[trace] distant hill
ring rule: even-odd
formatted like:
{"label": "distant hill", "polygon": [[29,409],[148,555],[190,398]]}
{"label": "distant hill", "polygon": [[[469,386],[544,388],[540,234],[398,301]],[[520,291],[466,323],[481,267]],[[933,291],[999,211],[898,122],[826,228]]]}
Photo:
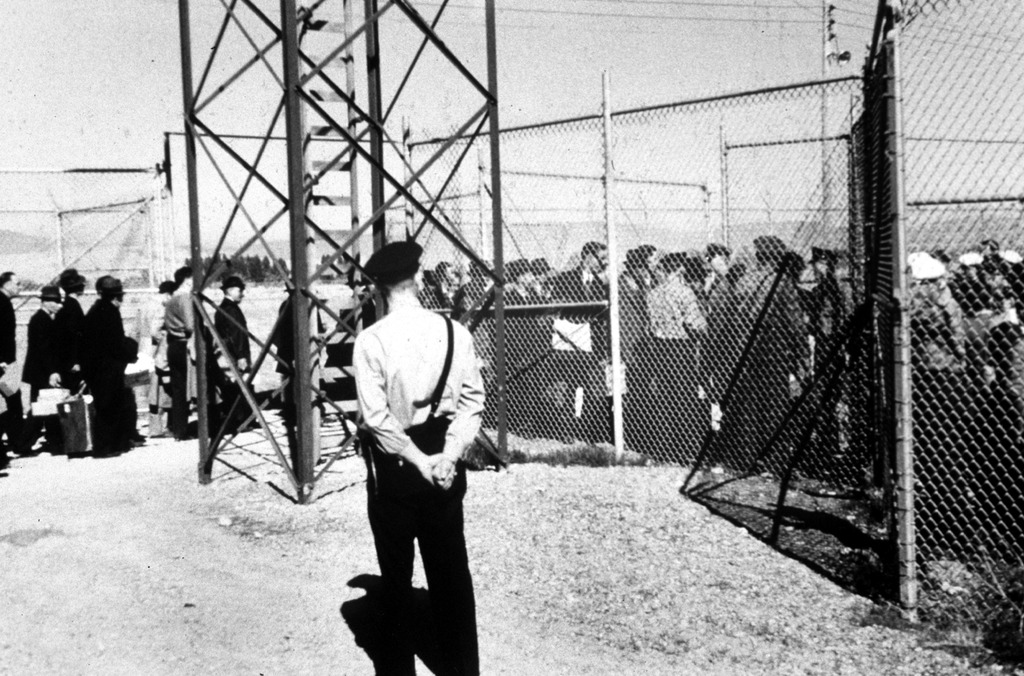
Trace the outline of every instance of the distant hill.
{"label": "distant hill", "polygon": [[2,229],[0,229],[0,257],[11,255],[30,253],[38,254],[50,250],[54,244],[49,238]]}

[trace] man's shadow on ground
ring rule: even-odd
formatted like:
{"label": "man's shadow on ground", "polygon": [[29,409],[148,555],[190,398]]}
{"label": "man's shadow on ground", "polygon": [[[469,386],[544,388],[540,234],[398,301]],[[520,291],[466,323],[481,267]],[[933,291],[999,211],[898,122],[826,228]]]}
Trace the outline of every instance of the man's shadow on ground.
{"label": "man's shadow on ground", "polygon": [[[349,588],[366,590],[364,596],[344,602],[340,608],[340,613],[350,628],[357,646],[363,649],[374,664],[375,673],[382,676],[389,673],[386,666],[389,647],[383,639],[381,631],[383,608],[381,597],[381,579],[378,575],[360,574],[348,581]],[[414,617],[412,621],[414,653],[432,674],[446,674],[450,671],[445,667],[435,638],[436,632],[430,608],[428,590],[415,588],[413,592]]]}

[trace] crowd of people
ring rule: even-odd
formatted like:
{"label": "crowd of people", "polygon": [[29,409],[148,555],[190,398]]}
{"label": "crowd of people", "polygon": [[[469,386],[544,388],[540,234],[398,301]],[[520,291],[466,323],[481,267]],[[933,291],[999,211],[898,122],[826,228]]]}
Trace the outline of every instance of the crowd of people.
{"label": "crowd of people", "polygon": [[133,393],[124,384],[127,365],[136,361],[140,349],[136,340],[126,336],[120,310],[124,297],[122,282],[109,275],[101,276],[94,284],[98,298],[85,313],[81,300],[87,280],[72,268],[61,273],[58,284],[43,286],[39,293],[41,308],[31,317],[28,328],[28,343],[19,379],[28,385],[32,406],[27,419],[23,412],[21,385],[16,376],[18,362],[14,300],[21,295],[21,279],[11,270],[0,274],[0,334],[3,345],[0,365],[6,385],[2,390],[4,411],[0,416],[0,432],[6,441],[0,460],[5,466],[9,461],[8,449],[20,454],[30,453],[42,434],[47,447],[55,451],[63,447],[62,428],[52,416],[34,415],[41,391],[60,388],[71,395],[90,394],[96,414],[91,434],[96,455],[108,455],[126,450],[145,441],[135,428],[136,408]]}
{"label": "crowd of people", "polygon": [[[840,252],[815,247],[808,262],[773,235],[762,235],[753,241],[754,256],[742,259],[722,244],[711,244],[702,252],[665,252],[646,244],[628,251],[619,277],[621,354],[625,369],[625,431],[629,446],[658,457],[692,461],[709,429],[720,429],[719,443],[728,443],[736,457],[755,452],[773,432],[792,397],[830,354],[852,308],[849,284],[837,275]],[[572,438],[594,442],[611,440],[610,343],[608,250],[601,242],[589,242],[582,247],[576,266],[557,273],[543,260],[512,260],[506,264],[506,336],[510,430],[521,435]],[[456,317],[469,310],[489,284],[460,283],[450,264],[442,263],[427,275],[422,300],[427,307],[450,310]],[[477,348],[482,355],[494,354],[489,332],[477,330]],[[735,368],[746,347],[747,354],[743,369]],[[831,432],[833,447],[840,443],[838,429]]]}
{"label": "crowd of people", "polygon": [[1024,542],[1024,456],[1021,452],[1021,436],[1024,431],[1024,335],[1019,314],[1024,304],[1024,259],[1017,251],[1001,249],[997,242],[989,239],[954,259],[942,251],[914,252],[908,259],[912,280],[910,304],[912,341],[913,414],[915,455],[920,488],[916,494],[923,538],[956,553],[975,552],[980,544],[990,549]]}
{"label": "crowd of people", "polygon": [[[28,323],[26,351],[19,371],[14,300],[22,295],[20,277],[11,271],[0,274],[0,439],[0,465],[9,465],[9,452],[24,455],[40,452],[89,452],[97,457],[118,454],[145,443],[146,438],[139,432],[136,395],[125,379],[127,369],[139,359],[140,343],[126,334],[121,311],[125,293],[121,280],[106,274],[95,281],[96,299],[86,312],[81,302],[88,281],[73,268],[60,273],[57,285],[43,285],[38,294],[40,306]],[[191,268],[183,267],[158,287],[161,308],[148,328],[148,344],[142,347],[153,359],[148,393],[150,438],[172,436],[177,440],[195,439],[196,429],[189,419],[196,396],[195,353]],[[238,405],[242,397],[238,379],[252,368],[246,317],[239,307],[246,285],[238,276],[228,276],[220,283],[224,296],[214,321],[221,343],[217,346],[209,331],[198,344],[209,350],[209,381],[211,385],[210,428],[237,431],[249,416],[249,406]],[[80,397],[91,402],[90,431],[78,439],[64,439],[64,428],[49,406],[39,415],[38,398],[45,391],[60,393],[63,401]],[[22,383],[28,386],[31,405],[27,417],[22,402]]]}

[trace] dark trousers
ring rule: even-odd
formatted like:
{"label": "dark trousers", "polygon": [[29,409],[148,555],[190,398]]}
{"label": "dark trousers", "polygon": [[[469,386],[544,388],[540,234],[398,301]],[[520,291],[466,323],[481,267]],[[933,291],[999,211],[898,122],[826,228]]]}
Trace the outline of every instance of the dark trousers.
{"label": "dark trousers", "polygon": [[124,387],[103,396],[96,396],[94,400],[96,415],[94,422],[93,435],[94,453],[99,454],[121,453],[131,449],[132,438],[136,433],[137,417],[136,406],[132,390]]}
{"label": "dark trousers", "polygon": [[23,430],[23,408],[21,392],[19,391],[8,397],[3,397],[6,404],[6,411],[0,415],[0,437],[6,435],[7,443],[14,451],[22,438]]}
{"label": "dark trousers", "polygon": [[414,559],[414,540],[418,540],[428,587],[437,643],[444,668],[436,673],[464,676],[479,675],[479,660],[474,595],[463,529],[463,491],[445,493],[436,491],[400,497],[374,495],[372,486],[368,502],[368,512],[383,583],[381,629],[383,664],[377,664],[377,674],[415,674],[412,578]]}
{"label": "dark trousers", "polygon": [[188,438],[189,405],[187,384],[188,380],[188,364],[187,341],[183,340],[169,340],[167,349],[168,369],[170,373],[171,407],[168,418],[168,427],[176,440],[182,440]]}

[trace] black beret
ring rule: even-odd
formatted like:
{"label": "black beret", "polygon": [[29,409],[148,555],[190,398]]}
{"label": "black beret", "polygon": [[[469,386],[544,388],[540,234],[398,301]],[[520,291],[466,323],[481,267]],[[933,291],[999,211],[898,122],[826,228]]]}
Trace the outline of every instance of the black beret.
{"label": "black beret", "polygon": [[245,289],[246,286],[243,280],[238,275],[230,275],[222,280],[221,289],[225,290],[229,288],[236,288]]}
{"label": "black beret", "polygon": [[398,241],[386,244],[372,255],[364,267],[365,272],[376,285],[393,285],[403,280],[411,278],[419,268],[423,248],[414,241]]}

